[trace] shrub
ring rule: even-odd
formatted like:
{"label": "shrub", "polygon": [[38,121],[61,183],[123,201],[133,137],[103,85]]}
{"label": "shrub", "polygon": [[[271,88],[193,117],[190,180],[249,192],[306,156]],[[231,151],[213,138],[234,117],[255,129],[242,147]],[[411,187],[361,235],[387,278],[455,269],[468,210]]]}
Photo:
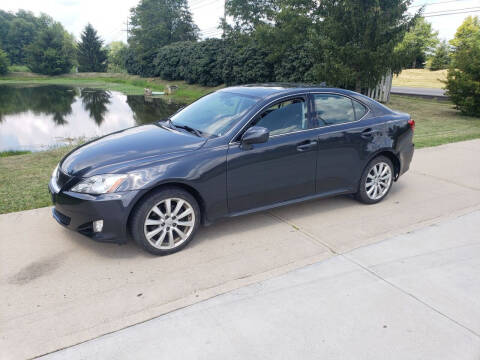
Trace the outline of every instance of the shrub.
{"label": "shrub", "polygon": [[288,49],[274,66],[275,80],[281,82],[313,83],[317,80],[316,79],[312,70],[314,64],[312,58],[311,44],[306,42],[305,44],[295,45]]}
{"label": "shrub", "polygon": [[185,41],[187,42],[178,42],[162,47],[157,54],[154,61],[155,69],[155,75],[167,80],[184,80],[187,72],[191,71],[191,60],[196,44],[195,42]]}
{"label": "shrub", "polygon": [[185,72],[184,78],[189,83],[197,83],[206,86],[216,86],[223,83],[223,69],[225,61],[225,54],[224,41],[219,39],[208,39],[194,45],[189,64],[189,71]]}
{"label": "shrub", "polygon": [[456,106],[466,115],[480,116],[480,22],[478,18],[468,17],[459,28],[452,43],[455,47],[452,64],[447,76],[447,93]]}
{"label": "shrub", "polygon": [[270,82],[275,80],[274,75],[273,66],[266,62],[267,55],[266,51],[262,48],[252,39],[243,36],[234,40],[229,40],[226,42],[225,61],[223,72],[223,77],[225,84],[230,85],[252,83]]}

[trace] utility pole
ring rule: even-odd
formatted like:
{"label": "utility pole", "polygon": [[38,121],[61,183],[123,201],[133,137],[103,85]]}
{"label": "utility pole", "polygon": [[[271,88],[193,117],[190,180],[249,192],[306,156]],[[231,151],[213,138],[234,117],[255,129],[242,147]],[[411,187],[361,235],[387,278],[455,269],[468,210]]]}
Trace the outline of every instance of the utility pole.
{"label": "utility pole", "polygon": [[127,16],[127,20],[126,23],[122,23],[127,26],[126,27],[126,28],[121,30],[121,31],[125,31],[126,33],[127,39],[127,43],[129,38],[130,32],[129,23],[129,19]]}
{"label": "utility pole", "polygon": [[224,17],[224,22],[222,31],[222,35],[224,35],[221,37],[225,37],[225,30],[227,21],[226,16],[226,12],[227,0],[224,0],[224,14],[223,19]]}

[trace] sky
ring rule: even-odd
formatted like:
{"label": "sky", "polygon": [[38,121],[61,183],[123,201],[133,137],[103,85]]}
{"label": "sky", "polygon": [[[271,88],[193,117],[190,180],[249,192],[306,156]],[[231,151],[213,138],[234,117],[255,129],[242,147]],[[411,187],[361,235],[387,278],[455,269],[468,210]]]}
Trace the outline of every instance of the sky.
{"label": "sky", "polygon": [[[137,4],[140,0],[0,0],[0,9],[8,11],[15,11],[19,9],[30,10],[37,15],[43,12],[53,17],[56,21],[60,21],[67,30],[75,35],[77,39],[85,26],[89,21],[107,43],[119,40],[126,41],[126,24],[131,8]],[[469,14],[474,15],[480,15],[480,0],[415,0],[411,6],[427,4],[424,12],[441,39],[452,39],[457,28]],[[219,18],[223,16],[224,0],[189,0],[195,23],[199,26],[203,37],[213,37],[220,33],[217,29]],[[443,14],[445,11],[458,10],[471,12],[454,15],[442,16],[427,16]],[[412,7],[410,11],[417,11],[419,7]]]}

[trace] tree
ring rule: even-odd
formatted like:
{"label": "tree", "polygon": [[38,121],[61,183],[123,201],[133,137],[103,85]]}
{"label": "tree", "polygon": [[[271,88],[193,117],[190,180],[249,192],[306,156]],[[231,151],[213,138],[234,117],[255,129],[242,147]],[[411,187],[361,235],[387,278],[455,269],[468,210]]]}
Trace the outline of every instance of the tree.
{"label": "tree", "polygon": [[0,50],[0,75],[5,75],[8,71],[8,67],[10,63],[7,55],[1,48]]}
{"label": "tree", "polygon": [[103,40],[98,36],[96,31],[91,24],[88,23],[81,35],[81,40],[77,45],[77,58],[79,66],[79,72],[105,72],[107,69],[107,50],[103,48]]}
{"label": "tree", "polygon": [[54,23],[48,27],[37,35],[35,41],[26,48],[27,64],[33,72],[49,75],[56,75],[69,72],[74,64],[75,56],[74,39],[64,29],[60,23]]}
{"label": "tree", "polygon": [[387,72],[398,67],[396,60],[392,55],[394,50],[414,23],[416,17],[410,17],[407,12],[411,0],[347,0],[339,2],[338,0],[324,0],[319,3],[318,15],[324,20],[319,21],[316,46],[322,48],[323,54],[316,62],[315,69],[318,79],[323,79],[329,84],[353,89],[359,91],[376,85]]}
{"label": "tree", "polygon": [[395,56],[399,58],[405,66],[416,68],[423,68],[429,54],[431,54],[439,42],[438,37],[438,32],[433,30],[431,24],[422,17],[418,17],[415,22],[415,26],[408,31],[402,41],[397,47]]}
{"label": "tree", "polygon": [[225,5],[227,15],[233,17],[235,21],[238,30],[249,32],[258,28],[258,26],[268,23],[273,23],[276,16],[280,10],[281,1],[277,0],[226,0]]}
{"label": "tree", "polygon": [[48,15],[42,14],[38,17],[34,16],[33,13],[23,10],[19,10],[16,14],[0,11],[0,44],[9,57],[12,64],[24,64],[26,60],[25,48],[34,41],[36,34],[48,27],[53,21]]}
{"label": "tree", "polygon": [[430,70],[434,71],[437,70],[446,69],[449,67],[450,61],[450,48],[448,44],[444,39],[437,47],[431,59],[430,66]]}
{"label": "tree", "polygon": [[121,41],[114,41],[108,45],[108,72],[117,73],[121,73],[126,71],[126,64],[128,53],[128,46]]}
{"label": "tree", "polygon": [[131,15],[130,22],[132,26],[131,35],[129,39],[129,44],[134,54],[135,60],[138,64],[138,72],[143,76],[150,76],[155,69],[151,65],[156,53],[161,47],[175,42],[184,41],[194,41],[198,39],[198,27],[194,24],[187,0],[141,0],[139,4],[131,10]]}
{"label": "tree", "polygon": [[480,22],[478,17],[469,16],[458,29],[453,40],[450,42],[454,47],[451,66],[448,72],[446,89],[448,94],[455,105],[466,115],[480,116]]}

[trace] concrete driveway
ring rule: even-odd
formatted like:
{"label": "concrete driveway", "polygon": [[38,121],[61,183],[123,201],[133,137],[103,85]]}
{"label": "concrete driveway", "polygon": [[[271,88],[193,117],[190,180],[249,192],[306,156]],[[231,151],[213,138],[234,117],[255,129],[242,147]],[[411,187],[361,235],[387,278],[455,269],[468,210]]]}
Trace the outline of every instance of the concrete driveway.
{"label": "concrete driveway", "polygon": [[193,243],[182,252],[167,257],[157,258],[144,253],[132,244],[121,246],[94,243],[88,239],[59,227],[51,218],[50,208],[0,215],[0,290],[1,296],[0,331],[0,358],[11,359],[34,357],[94,338],[241,287],[274,277],[293,270],[395,235],[404,233],[470,212],[480,206],[480,167],[476,158],[480,152],[480,141],[476,140],[419,150],[415,154],[411,171],[401,178],[385,201],[373,206],[361,205],[348,196],[309,202],[264,213],[227,220],[201,230]]}
{"label": "concrete driveway", "polygon": [[202,360],[246,359],[359,360],[384,360],[429,359],[480,360],[480,221],[480,209],[471,213],[351,251],[277,277],[244,287],[191,306],[45,356],[42,360],[79,360],[83,359],[148,360],[157,358],[173,360],[195,359]]}

